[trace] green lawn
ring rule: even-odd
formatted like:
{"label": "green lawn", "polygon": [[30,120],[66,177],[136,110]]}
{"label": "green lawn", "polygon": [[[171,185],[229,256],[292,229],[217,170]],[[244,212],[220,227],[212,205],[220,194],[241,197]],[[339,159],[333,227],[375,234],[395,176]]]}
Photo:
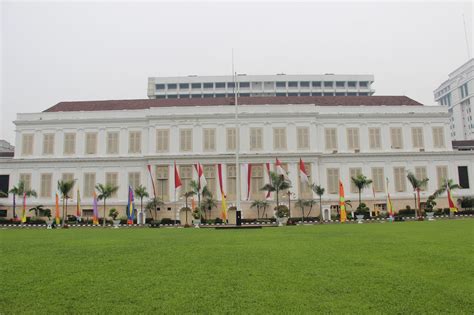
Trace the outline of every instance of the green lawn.
{"label": "green lawn", "polygon": [[472,313],[474,309],[474,219],[449,221],[309,226],[298,226],[252,230],[177,229],[168,228],[154,229],[67,229],[63,230],[7,229],[0,230],[0,314],[21,313],[273,313]]}

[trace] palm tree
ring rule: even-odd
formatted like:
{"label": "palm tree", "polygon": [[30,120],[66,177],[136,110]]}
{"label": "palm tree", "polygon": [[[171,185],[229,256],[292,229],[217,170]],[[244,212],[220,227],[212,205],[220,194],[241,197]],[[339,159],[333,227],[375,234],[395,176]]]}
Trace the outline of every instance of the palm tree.
{"label": "palm tree", "polygon": [[414,207],[416,214],[416,216],[421,216],[421,209],[418,209],[417,196],[417,195],[423,187],[425,187],[429,180],[428,178],[420,179],[422,180],[417,179],[415,175],[412,172],[408,172],[407,177],[409,181],[413,188],[413,191],[417,193],[414,194],[415,207]]}
{"label": "palm tree", "polygon": [[312,211],[312,207],[313,209],[314,204],[316,204],[316,200],[312,198],[307,200],[306,201],[308,207],[309,205],[310,209],[307,216],[309,218]]}
{"label": "palm tree", "polygon": [[118,190],[119,186],[115,185],[109,183],[104,185],[99,183],[95,187],[99,194],[97,197],[98,200],[102,200],[104,201],[104,205],[103,214],[104,212],[103,219],[103,227],[105,227],[106,221],[106,199],[111,197]]}
{"label": "palm tree", "polygon": [[325,189],[321,185],[317,185],[313,183],[311,186],[311,189],[319,196],[320,214],[320,222],[324,221],[323,220],[322,207],[322,196],[324,195]]}
{"label": "palm tree", "polygon": [[8,195],[8,194],[2,191],[0,191],[0,196],[1,198],[9,196]]}
{"label": "palm tree", "polygon": [[269,202],[266,200],[262,200],[261,203],[261,208],[263,208],[262,216],[263,217],[261,218],[266,217],[266,210],[269,205]]}
{"label": "palm tree", "polygon": [[62,227],[64,227],[66,221],[67,211],[67,201],[70,197],[69,195],[73,188],[75,183],[75,180],[68,180],[70,181],[65,180],[61,180],[57,182],[57,187],[63,200],[63,206],[62,204],[63,213],[62,218],[63,216]]}
{"label": "palm tree", "polygon": [[[217,201],[213,198],[212,194],[208,196],[203,201],[204,212],[206,213],[206,209],[209,210],[209,219],[210,219],[212,207],[213,208],[217,206]],[[207,218],[207,215],[206,216]]]}
{"label": "palm tree", "polygon": [[442,184],[441,187],[433,194],[437,197],[447,191],[447,186],[449,186],[450,191],[458,189],[462,188],[461,187],[460,185],[453,183],[455,182],[451,179],[445,179]]}
{"label": "palm tree", "polygon": [[37,194],[35,190],[27,189],[26,189],[24,181],[20,181],[17,186],[13,186],[10,190],[9,193],[13,195],[13,218],[17,217],[15,212],[16,202],[16,195],[21,196],[26,193],[26,197],[31,197],[29,196],[37,197]]}
{"label": "palm tree", "polygon": [[372,180],[367,178],[366,176],[362,174],[359,174],[355,177],[351,177],[352,183],[356,186],[358,190],[359,202],[358,210],[361,210],[361,193],[363,189],[369,187],[372,182]]}
{"label": "palm tree", "polygon": [[303,199],[298,199],[296,202],[296,206],[300,207],[300,208],[302,212],[302,222],[304,222],[304,208],[308,205],[308,201]]}
{"label": "palm tree", "polygon": [[164,205],[164,201],[163,203],[160,199],[161,198],[155,197],[149,200],[145,206],[145,209],[151,213],[153,209],[156,212],[157,207],[160,206]]}
{"label": "palm tree", "polygon": [[256,208],[257,210],[257,220],[258,220],[260,216],[259,215],[260,208],[262,208],[262,203],[265,201],[259,200],[255,200],[251,203],[250,208]]}
{"label": "palm tree", "polygon": [[33,211],[35,213],[35,217],[37,217],[41,216],[41,214],[46,213],[47,213],[46,210],[50,211],[49,209],[45,209],[43,205],[37,205],[37,206],[30,208],[29,211]]}
{"label": "palm tree", "polygon": [[140,212],[143,213],[143,198],[148,198],[149,196],[148,191],[147,193],[146,187],[145,187],[140,184],[140,185],[135,188],[134,192],[136,196],[140,198]]}
{"label": "palm tree", "polygon": [[183,194],[183,195],[185,198],[185,202],[186,208],[190,208],[188,206],[188,199],[196,194],[195,193],[194,191],[188,191]]}
{"label": "palm tree", "polygon": [[291,188],[291,184],[283,175],[279,175],[275,172],[270,171],[270,183],[267,183],[263,188],[262,186],[261,190],[269,192],[275,192],[276,194],[276,205],[278,209],[279,203],[279,193],[281,190],[285,190]]}

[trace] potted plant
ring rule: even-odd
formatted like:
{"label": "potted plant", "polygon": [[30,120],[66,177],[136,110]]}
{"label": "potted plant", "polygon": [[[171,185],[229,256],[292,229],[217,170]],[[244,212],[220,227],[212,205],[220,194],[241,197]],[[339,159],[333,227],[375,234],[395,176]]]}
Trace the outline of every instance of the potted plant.
{"label": "potted plant", "polygon": [[436,196],[433,194],[434,195],[430,195],[427,200],[425,206],[425,213],[428,219],[428,221],[433,221],[434,219],[434,212],[433,210],[437,203],[435,202]]}
{"label": "potted plant", "polygon": [[274,215],[278,223],[278,226],[282,226],[287,224],[289,217],[289,211],[287,206],[285,205],[280,205],[274,208]]}
{"label": "potted plant", "polygon": [[122,220],[118,220],[117,218],[119,214],[119,213],[115,208],[111,208],[109,211],[109,217],[113,218],[112,219],[114,228],[118,228],[121,221]]}
{"label": "potted plant", "polygon": [[359,224],[363,223],[364,217],[368,214],[370,210],[366,205],[365,203],[360,203],[355,212],[356,217],[358,221]]}
{"label": "potted plant", "polygon": [[201,223],[201,212],[200,212],[198,207],[196,207],[192,213],[193,219],[193,226],[194,224],[195,228],[199,228],[199,224]]}

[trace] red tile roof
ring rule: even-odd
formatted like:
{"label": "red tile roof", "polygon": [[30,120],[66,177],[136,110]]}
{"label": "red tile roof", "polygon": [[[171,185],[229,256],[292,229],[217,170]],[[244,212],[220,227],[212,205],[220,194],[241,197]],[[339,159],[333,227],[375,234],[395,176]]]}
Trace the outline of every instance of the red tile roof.
{"label": "red tile roof", "polygon": [[[127,110],[147,109],[154,107],[198,106],[227,105],[234,105],[234,98],[194,98],[192,99],[149,99],[127,100],[84,101],[79,101],[61,102],[47,109],[43,112],[88,111]],[[289,97],[239,97],[238,101],[240,105],[292,104],[312,104],[322,106],[381,106],[379,105],[392,106],[404,105],[409,106],[422,106],[422,104],[405,96],[291,96]]]}

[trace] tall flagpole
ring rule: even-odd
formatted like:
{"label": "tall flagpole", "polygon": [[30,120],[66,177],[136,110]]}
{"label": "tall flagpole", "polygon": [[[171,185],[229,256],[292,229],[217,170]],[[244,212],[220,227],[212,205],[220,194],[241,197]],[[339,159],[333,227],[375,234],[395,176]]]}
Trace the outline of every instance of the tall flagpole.
{"label": "tall flagpole", "polygon": [[236,145],[235,159],[236,175],[236,214],[241,210],[241,206],[240,202],[241,198],[240,175],[239,155],[240,145],[240,135],[238,115],[238,92],[237,79],[237,75],[234,69],[234,53],[232,48],[232,72],[234,84],[234,95],[235,111]]}

